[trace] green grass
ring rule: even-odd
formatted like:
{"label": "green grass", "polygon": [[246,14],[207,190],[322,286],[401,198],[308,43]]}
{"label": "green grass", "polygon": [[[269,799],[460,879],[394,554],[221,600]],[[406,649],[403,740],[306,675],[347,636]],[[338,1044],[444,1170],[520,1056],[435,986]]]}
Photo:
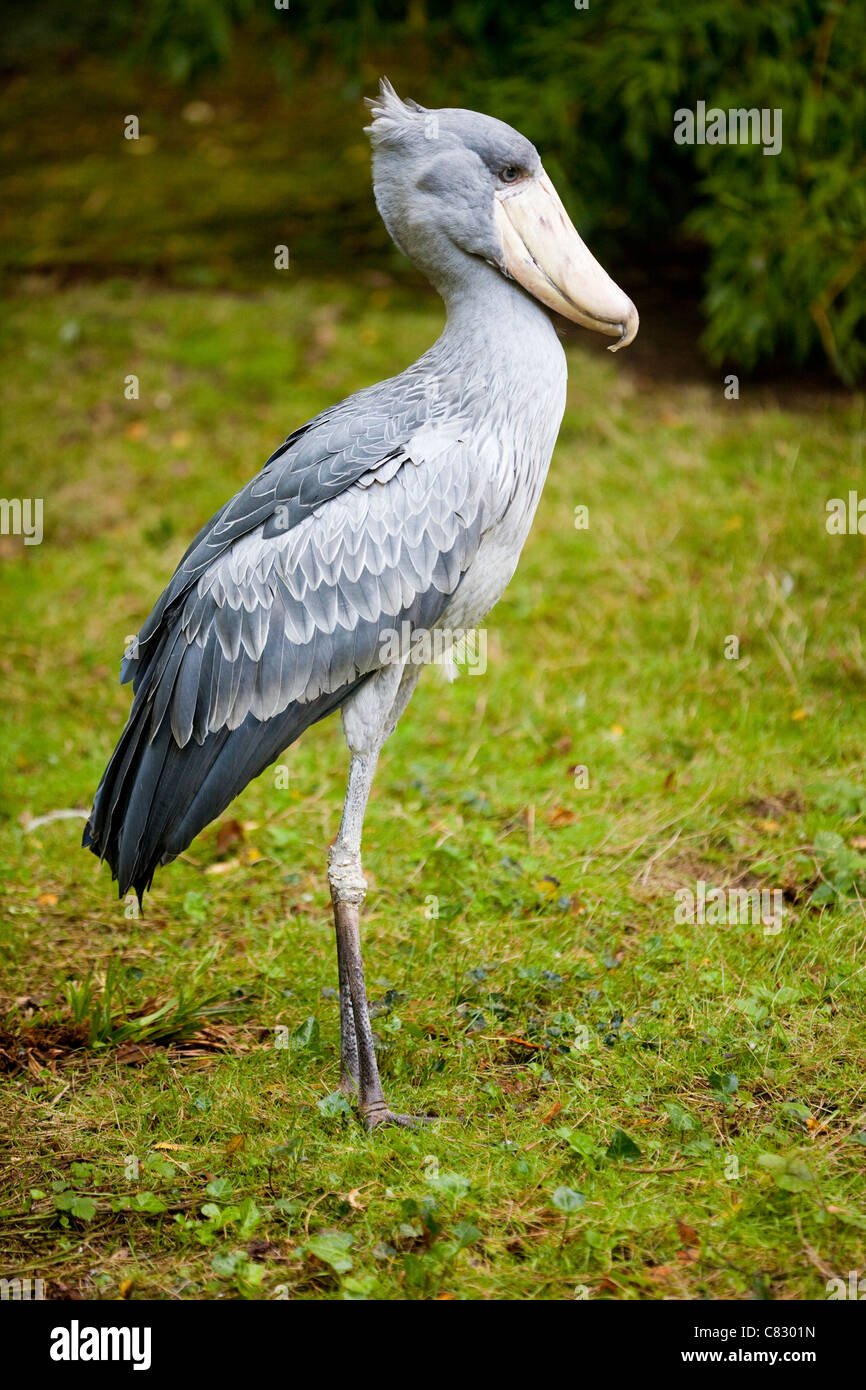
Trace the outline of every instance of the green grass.
{"label": "green grass", "polygon": [[[335,962],[324,864],[342,801],[347,759],[336,719],[314,729],[286,756],[288,787],[265,774],[231,808],[244,836],[218,850],[214,826],[157,879],[142,916],[114,896],[107,870],[79,848],[81,821],[27,822],[58,808],[86,807],[124,721],[130,695],[115,680],[124,639],[138,628],[192,534],[289,431],[324,405],[406,364],[436,336],[439,314],[404,291],[311,284],[290,275],[256,296],[133,288],[121,281],[16,297],[3,323],[4,495],[45,498],[44,544],[3,537],[1,951],[6,1002],[1,1273],[44,1276],[49,1296],[383,1298],[824,1298],[827,1278],[864,1267],[864,859],[864,659],[859,612],[866,568],[864,537],[826,534],[825,501],[862,484],[862,402],[839,395],[784,409],[769,395],[644,382],[593,344],[570,349],[569,407],[538,518],[514,582],[489,621],[487,672],[446,685],[430,670],[382,758],[366,827],[365,957],[386,1092],[395,1107],[439,1113],[435,1129],[366,1133],[333,1097],[339,1074]],[[674,893],[698,881],[785,890],[784,929],[677,924]],[[139,376],[141,400],[124,400],[124,378]],[[589,529],[574,528],[578,505],[589,507]],[[739,659],[724,659],[729,636],[739,637]]]}

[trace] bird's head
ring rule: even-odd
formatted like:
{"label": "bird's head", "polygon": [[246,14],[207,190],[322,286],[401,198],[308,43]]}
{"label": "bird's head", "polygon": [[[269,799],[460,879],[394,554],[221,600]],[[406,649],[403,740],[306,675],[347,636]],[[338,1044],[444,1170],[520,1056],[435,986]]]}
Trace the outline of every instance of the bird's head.
{"label": "bird's head", "polygon": [[373,145],[374,190],[379,211],[397,247],[439,285],[467,255],[485,260],[505,276],[517,281],[540,302],[581,325],[615,338],[611,351],[632,342],[640,324],[635,307],[592,256],[572,224],[534,146],[516,130],[495,118],[463,109],[428,110],[411,101],[402,101],[387,80],[381,81],[379,96],[368,101],[373,121],[367,129]]}

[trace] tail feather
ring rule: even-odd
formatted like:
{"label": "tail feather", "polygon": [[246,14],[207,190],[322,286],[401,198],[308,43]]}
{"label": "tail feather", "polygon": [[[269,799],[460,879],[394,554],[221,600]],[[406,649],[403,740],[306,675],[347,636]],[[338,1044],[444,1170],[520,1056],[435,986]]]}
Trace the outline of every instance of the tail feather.
{"label": "tail feather", "polygon": [[251,714],[235,729],[224,728],[207,736],[201,744],[192,739],[181,748],[174,738],[169,720],[165,715],[153,733],[153,701],[136,697],[127,725],[100,783],[81,843],[109,865],[122,898],[132,887],[140,900],[151,885],[156,868],[178,856],[207,824],[222,812],[249,781],[256,777],[310,726],[338,708],[365,677],[361,678],[334,693],[324,693],[308,704],[295,703],[270,721],[257,721]]}

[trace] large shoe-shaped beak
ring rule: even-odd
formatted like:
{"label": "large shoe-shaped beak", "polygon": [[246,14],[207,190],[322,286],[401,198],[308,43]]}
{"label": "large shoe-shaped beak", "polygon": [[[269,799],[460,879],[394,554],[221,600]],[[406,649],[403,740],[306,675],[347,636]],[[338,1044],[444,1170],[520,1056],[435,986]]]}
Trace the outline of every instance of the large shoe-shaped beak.
{"label": "large shoe-shaped beak", "polygon": [[631,343],[637,334],[640,319],[634,305],[597,262],[579,236],[547,174],[542,170],[540,174],[496,193],[495,218],[502,244],[504,265],[509,274],[542,303],[582,326],[618,338],[610,347],[611,352]]}

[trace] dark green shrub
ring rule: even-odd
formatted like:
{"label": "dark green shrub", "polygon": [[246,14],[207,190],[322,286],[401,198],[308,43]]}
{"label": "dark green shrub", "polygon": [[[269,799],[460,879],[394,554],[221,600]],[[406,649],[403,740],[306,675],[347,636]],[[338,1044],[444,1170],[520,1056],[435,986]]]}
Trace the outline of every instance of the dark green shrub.
{"label": "dark green shrub", "polygon": [[[83,0],[73,14],[46,0],[5,41],[7,65],[16,66],[41,50],[98,49],[154,66],[174,80],[191,81],[229,59],[237,29],[245,25],[244,43],[290,82],[304,55],[346,75],[333,89],[334,102],[356,100],[380,67],[425,104],[474,105],[512,121],[544,149],[546,162],[594,249],[607,261],[679,262],[692,275],[698,250],[704,266],[705,353],[714,362],[728,361],[743,373],[770,359],[797,364],[824,354],[841,380],[852,383],[866,366],[866,5],[838,0],[727,0],[668,0],[664,5],[623,0],[592,0],[581,10],[567,0],[463,0],[322,0],[281,10],[249,0],[152,0],[106,13],[96,0]],[[759,145],[676,145],[673,114],[700,101],[717,108],[764,108],[782,111],[782,150],[767,157]]]}

